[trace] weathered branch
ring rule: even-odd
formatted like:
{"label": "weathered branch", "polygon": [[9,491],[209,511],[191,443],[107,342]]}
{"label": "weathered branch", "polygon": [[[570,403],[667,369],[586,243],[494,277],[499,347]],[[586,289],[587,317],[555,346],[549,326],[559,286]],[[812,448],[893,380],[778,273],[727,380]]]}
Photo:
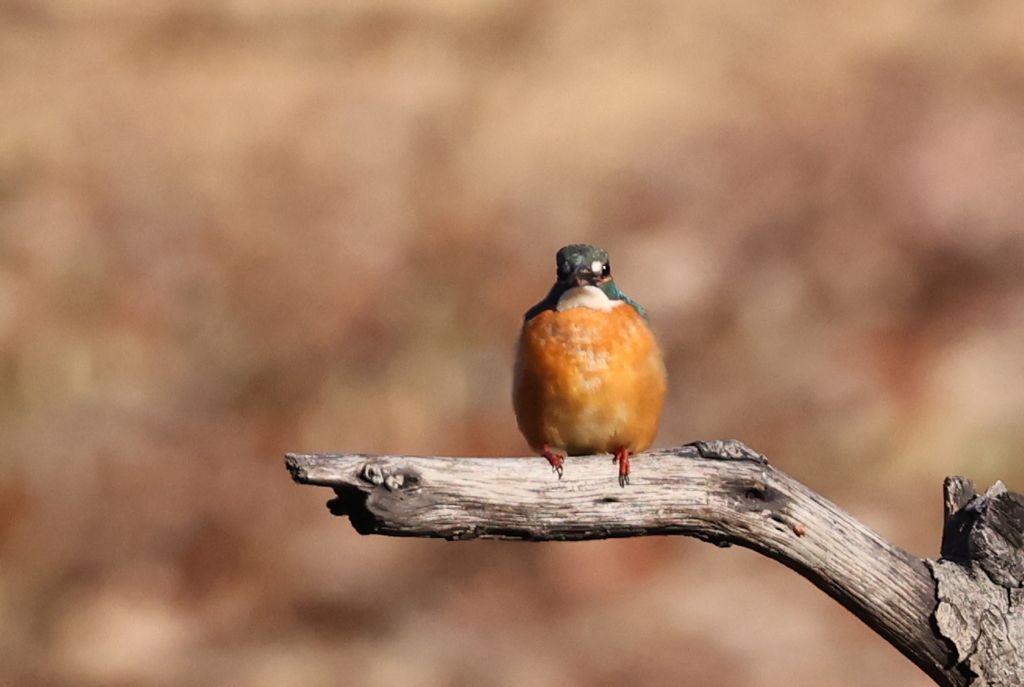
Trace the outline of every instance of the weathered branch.
{"label": "weathered branch", "polygon": [[[924,561],[893,545],[830,502],[769,465],[766,459],[737,441],[713,441],[635,456],[631,486],[618,488],[610,464],[595,458],[568,458],[564,480],[557,480],[540,458],[465,458],[350,455],[287,455],[286,463],[296,482],[333,487],[338,496],[327,504],[335,515],[347,515],[359,533],[461,539],[578,540],[680,533],[724,546],[735,544],[751,548],[794,569],[843,605],[943,686],[1024,684],[1024,667],[996,668],[988,682],[971,682],[994,651],[1021,651],[990,633],[995,648],[986,645],[959,596],[971,588],[960,576],[980,576],[1003,591],[1003,609],[1021,614],[1021,590],[1010,592],[988,578],[968,548],[962,561]],[[950,531],[976,532],[974,548],[990,551],[987,541],[1021,549],[1021,536],[991,537],[992,527],[967,522],[969,501],[986,513],[1024,514],[1024,502],[1000,500],[998,507],[981,506],[968,482],[947,482],[947,515],[960,518],[960,525],[947,524],[946,539],[955,547]],[[967,627],[950,628],[937,608]],[[1001,636],[1016,642],[1012,623]],[[938,605],[943,583],[948,595]]]}
{"label": "weathered branch", "polygon": [[1024,684],[1024,524],[1024,496],[1007,490],[999,481],[983,495],[977,495],[973,483],[960,476],[945,480],[945,524],[942,543],[942,560],[929,562],[937,583],[938,608],[935,613],[936,629],[954,644],[960,661],[977,678],[970,684],[976,687],[997,686],[1019,686]]}

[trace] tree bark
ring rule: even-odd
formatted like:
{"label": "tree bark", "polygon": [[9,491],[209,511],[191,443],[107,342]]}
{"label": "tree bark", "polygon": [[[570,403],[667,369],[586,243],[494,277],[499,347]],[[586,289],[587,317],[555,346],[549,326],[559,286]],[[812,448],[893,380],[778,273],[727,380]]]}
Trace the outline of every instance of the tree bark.
{"label": "tree bark", "polygon": [[298,483],[333,487],[337,496],[327,504],[334,515],[347,515],[359,533],[461,539],[488,538],[542,541],[681,534],[724,546],[735,544],[753,549],[792,568],[847,608],[944,687],[1024,684],[1021,650],[1024,627],[1021,581],[1024,576],[1024,497],[1005,491],[978,497],[967,479],[947,480],[943,559],[937,562],[917,558],[885,540],[835,505],[768,464],[764,457],[737,441],[713,441],[635,455],[631,485],[620,489],[609,459],[567,458],[564,480],[558,480],[542,458],[468,458],[315,454],[288,454],[286,464]]}

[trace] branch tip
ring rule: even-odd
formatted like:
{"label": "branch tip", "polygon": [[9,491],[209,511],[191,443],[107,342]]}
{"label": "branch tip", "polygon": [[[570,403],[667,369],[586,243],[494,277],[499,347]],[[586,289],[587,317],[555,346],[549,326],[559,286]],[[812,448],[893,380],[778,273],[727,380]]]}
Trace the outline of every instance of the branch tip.
{"label": "branch tip", "polygon": [[308,481],[308,474],[303,466],[300,462],[300,458],[297,454],[289,453],[285,455],[285,465],[290,474],[294,482],[302,484]]}

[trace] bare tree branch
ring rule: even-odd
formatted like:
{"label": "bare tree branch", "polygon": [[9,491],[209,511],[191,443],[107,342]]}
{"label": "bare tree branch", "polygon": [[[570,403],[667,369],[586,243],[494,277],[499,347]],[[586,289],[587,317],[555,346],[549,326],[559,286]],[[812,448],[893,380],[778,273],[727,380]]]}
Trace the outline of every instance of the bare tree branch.
{"label": "bare tree branch", "polygon": [[[934,563],[911,555],[882,538],[835,505],[769,465],[764,457],[736,441],[715,441],[641,454],[634,458],[633,483],[624,490],[617,485],[610,459],[567,458],[565,480],[557,480],[540,458],[466,458],[314,454],[289,454],[285,461],[296,482],[333,487],[338,496],[327,504],[335,515],[347,515],[358,532],[397,536],[440,537],[448,539],[492,538],[536,541],[597,539],[651,535],[684,534],[723,546],[735,544],[753,549],[788,566],[833,597],[943,686],[1024,684],[1024,667],[1003,682],[971,682],[979,667],[965,663],[967,651],[955,641],[971,634],[942,632],[934,615],[939,602]],[[947,484],[947,517],[965,519],[966,503],[977,498],[967,480]],[[947,606],[956,612],[969,585],[949,574]],[[974,575],[973,559],[968,554],[953,571]],[[1005,593],[1007,613],[1016,597]]]}

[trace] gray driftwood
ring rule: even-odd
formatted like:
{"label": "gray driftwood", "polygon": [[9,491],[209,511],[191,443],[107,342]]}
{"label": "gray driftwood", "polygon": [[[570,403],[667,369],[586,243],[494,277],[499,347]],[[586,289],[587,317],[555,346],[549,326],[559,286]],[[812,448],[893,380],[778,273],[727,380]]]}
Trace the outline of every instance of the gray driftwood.
{"label": "gray driftwood", "polygon": [[896,547],[827,500],[771,466],[764,457],[736,441],[711,441],[634,456],[631,485],[619,488],[610,459],[567,458],[564,480],[558,480],[542,458],[468,458],[316,454],[288,454],[286,464],[296,482],[332,487],[337,495],[327,504],[334,515],[347,515],[359,533],[458,539],[489,538],[544,541],[682,534],[724,546],[735,544],[751,548],[792,568],[843,605],[942,685],[946,687],[1024,685],[1024,498],[999,484],[978,496],[971,481],[956,477],[946,481],[946,522],[940,561],[923,560]]}

